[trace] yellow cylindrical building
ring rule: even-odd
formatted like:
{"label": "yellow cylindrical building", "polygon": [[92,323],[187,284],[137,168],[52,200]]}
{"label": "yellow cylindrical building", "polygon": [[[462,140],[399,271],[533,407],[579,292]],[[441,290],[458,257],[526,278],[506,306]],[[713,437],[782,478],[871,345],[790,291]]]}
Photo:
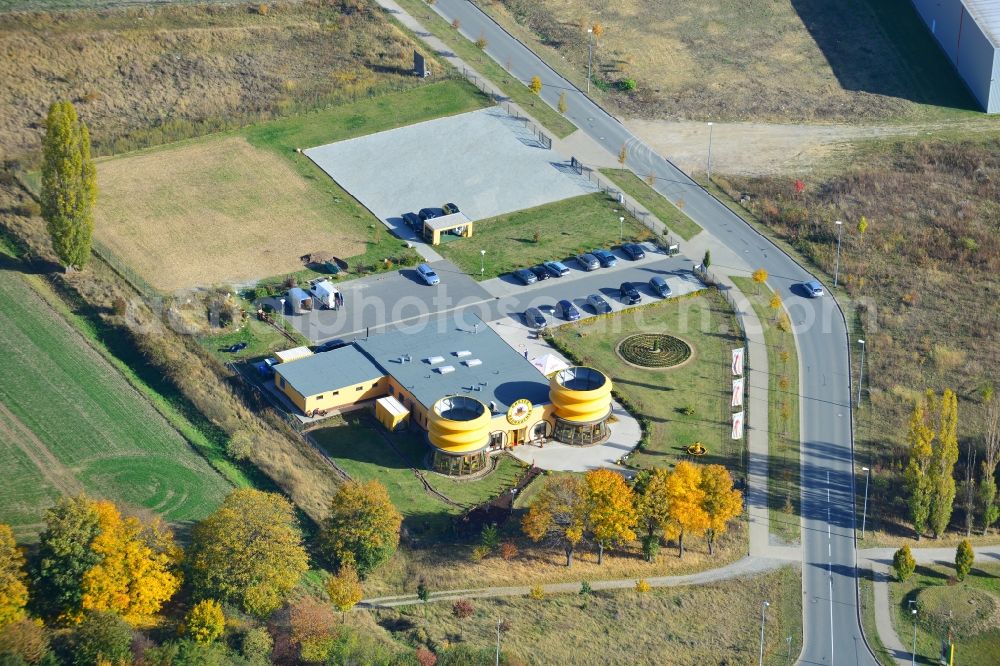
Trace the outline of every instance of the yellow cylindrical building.
{"label": "yellow cylindrical building", "polygon": [[598,443],[610,436],[606,421],[611,412],[611,398],[612,382],[607,376],[594,368],[579,366],[574,366],[555,373],[550,377],[550,399],[554,407],[553,415],[555,422],[553,437],[557,440],[568,444],[587,445]]}
{"label": "yellow cylindrical building", "polygon": [[434,450],[433,464],[435,471],[445,474],[458,476],[472,474],[486,467],[486,450],[490,440],[491,412],[482,402],[467,396],[447,396],[436,401],[430,410],[427,424],[428,430],[428,438]]}

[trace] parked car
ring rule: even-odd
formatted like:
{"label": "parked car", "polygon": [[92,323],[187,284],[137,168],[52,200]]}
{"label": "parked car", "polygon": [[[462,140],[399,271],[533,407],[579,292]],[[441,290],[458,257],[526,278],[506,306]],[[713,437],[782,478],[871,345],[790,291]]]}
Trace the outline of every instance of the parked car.
{"label": "parked car", "polygon": [[803,287],[810,298],[816,298],[824,296],[824,290],[822,284],[816,280],[812,280],[804,283]]}
{"label": "parked car", "polygon": [[537,280],[542,281],[550,278],[551,276],[548,271],[544,264],[540,264],[530,268],[531,272],[535,274]]}
{"label": "parked car", "polygon": [[243,350],[247,348],[248,343],[244,341],[233,344],[224,350],[229,353],[236,353]]}
{"label": "parked car", "polygon": [[424,220],[416,214],[410,212],[402,214],[402,218],[407,225],[415,231],[419,231],[422,229]]}
{"label": "parked car", "polygon": [[590,253],[597,258],[602,267],[614,267],[617,263],[617,258],[611,251],[604,249],[595,249]]}
{"label": "parked car", "polygon": [[597,270],[601,265],[597,257],[589,253],[585,253],[577,256],[575,259],[585,271],[590,271]]}
{"label": "parked car", "polygon": [[420,219],[424,221],[438,217],[442,215],[441,209],[433,208],[424,208],[419,210],[418,215]]}
{"label": "parked car", "polygon": [[653,292],[662,298],[665,298],[673,294],[665,278],[661,276],[655,276],[649,280],[649,286]]}
{"label": "parked car", "polygon": [[633,261],[645,258],[645,252],[641,246],[635,243],[626,243],[621,248],[628,258]]}
{"label": "parked car", "polygon": [[605,298],[599,294],[594,294],[587,296],[587,303],[593,310],[597,314],[607,314],[612,312],[612,308]]}
{"label": "parked car", "polygon": [[581,314],[574,304],[570,301],[566,299],[562,299],[557,302],[555,309],[556,315],[568,321],[575,321],[580,319]]}
{"label": "parked car", "polygon": [[442,209],[445,215],[454,214],[460,212],[460,210],[456,204],[450,202],[443,205]]}
{"label": "parked car", "polygon": [[547,271],[554,277],[561,277],[569,272],[569,268],[565,266],[562,262],[556,261],[550,261],[543,264]]}
{"label": "parked car", "polygon": [[520,268],[513,271],[513,276],[525,285],[529,285],[537,282],[538,278],[532,270],[525,268]]}
{"label": "parked car", "polygon": [[278,360],[272,357],[268,357],[262,361],[255,363],[254,367],[262,378],[267,378],[272,376],[274,372],[273,367],[278,364]]}
{"label": "parked car", "polygon": [[339,349],[347,346],[351,343],[342,339],[334,339],[321,344],[316,347],[315,352],[320,353]]}
{"label": "parked car", "polygon": [[440,278],[428,264],[423,263],[417,266],[416,270],[420,278],[428,285],[432,286],[437,284],[440,282]]}
{"label": "parked car", "polygon": [[547,325],[547,321],[545,317],[539,309],[535,307],[530,307],[523,313],[525,325],[532,329],[537,330],[544,329]]}
{"label": "parked car", "polygon": [[631,282],[626,281],[621,284],[620,289],[620,297],[622,301],[629,305],[633,305],[639,303],[641,300],[641,295],[636,285]]}

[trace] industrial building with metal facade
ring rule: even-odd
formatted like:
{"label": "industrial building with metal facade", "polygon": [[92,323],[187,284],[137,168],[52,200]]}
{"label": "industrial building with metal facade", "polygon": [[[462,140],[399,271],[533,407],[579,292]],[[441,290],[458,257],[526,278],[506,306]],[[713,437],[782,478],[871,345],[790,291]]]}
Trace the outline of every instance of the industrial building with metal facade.
{"label": "industrial building with metal facade", "polygon": [[1000,113],[1000,3],[995,0],[912,0],[915,8],[973,95],[987,113]]}
{"label": "industrial building with metal facade", "polygon": [[405,329],[369,336],[339,349],[323,352],[276,365],[275,386],[306,416],[352,407],[369,402],[380,422],[391,431],[405,426],[426,431],[435,472],[462,477],[485,470],[490,452],[530,443],[539,444],[551,439],[580,446],[598,443],[608,438],[612,382],[607,376],[595,368],[567,367],[545,375],[526,356],[510,347],[494,330],[478,319],[464,325],[444,318],[411,330]]}

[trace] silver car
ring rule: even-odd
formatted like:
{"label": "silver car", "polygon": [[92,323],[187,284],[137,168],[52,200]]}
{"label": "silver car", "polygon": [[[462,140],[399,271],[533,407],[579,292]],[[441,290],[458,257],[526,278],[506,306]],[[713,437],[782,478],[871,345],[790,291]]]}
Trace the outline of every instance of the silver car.
{"label": "silver car", "polygon": [[588,296],[586,300],[588,306],[593,310],[596,315],[612,313],[612,308],[605,298],[599,294],[594,293]]}
{"label": "silver car", "polygon": [[601,265],[597,257],[589,253],[585,253],[577,256],[575,259],[585,271],[591,271],[599,269]]}

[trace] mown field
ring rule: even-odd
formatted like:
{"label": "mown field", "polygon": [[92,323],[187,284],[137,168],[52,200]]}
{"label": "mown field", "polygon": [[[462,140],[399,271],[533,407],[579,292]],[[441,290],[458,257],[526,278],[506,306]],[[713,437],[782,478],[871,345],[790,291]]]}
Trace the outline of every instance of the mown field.
{"label": "mown field", "polygon": [[230,487],[118,372],[92,350],[85,341],[52,311],[15,272],[0,272],[0,346],[6,353],[0,370],[0,456],[7,469],[4,483],[0,485],[0,520],[14,525],[20,538],[29,538],[36,532],[46,507],[59,495],[86,492],[138,507],[148,507],[172,521],[194,520],[211,512]]}
{"label": "mown field", "polygon": [[[594,43],[592,91],[625,115],[678,119],[783,121],[862,122],[957,116],[977,107],[907,0],[795,0],[752,1],[740,0],[622,0],[611,4],[603,0],[497,0],[480,4],[576,84],[585,86],[588,61],[588,27],[598,21],[605,31]],[[635,90],[620,89],[625,80],[635,80]]]}
{"label": "mown field", "polygon": [[486,101],[471,85],[457,80],[447,80],[404,92],[382,95],[324,110],[254,125],[234,134],[221,134],[98,162],[99,197],[96,212],[96,237],[155,287],[163,291],[225,283],[239,283],[302,271],[301,256],[317,251],[329,252],[347,260],[354,270],[403,253],[403,243],[381,228],[377,235],[371,227],[379,221],[297,150],[483,107]]}
{"label": "mown field", "polygon": [[[668,664],[675,665],[732,664],[757,664],[760,647],[760,607],[763,600],[770,600],[765,632],[764,663],[773,666],[783,666],[795,657],[801,646],[802,615],[799,569],[787,567],[766,574],[700,586],[656,588],[642,595],[633,590],[600,591],[586,596],[571,593],[548,596],[540,600],[523,597],[472,600],[473,615],[460,619],[453,614],[451,602],[428,603],[426,610],[415,606],[395,611],[379,611],[375,618],[398,639],[406,640],[425,633],[434,644],[463,644],[485,651],[495,646],[497,618],[508,621],[508,629],[502,634],[501,651],[513,663],[540,664]],[[494,663],[485,659],[471,664]]]}
{"label": "mown field", "polygon": [[[602,193],[593,193],[475,222],[473,238],[456,240],[438,247],[440,253],[476,279],[489,279],[522,267],[528,267],[550,260],[571,261],[575,255],[598,248],[608,248],[619,245],[621,241],[645,240],[653,236],[649,230],[622,211],[617,201]],[[619,224],[619,216],[625,216],[624,225]],[[481,256],[480,249],[487,249],[486,255]]]}
{"label": "mown field", "polygon": [[[647,434],[638,450],[629,457],[629,464],[641,468],[664,466],[689,458],[683,448],[700,441],[709,451],[699,462],[725,464],[735,477],[743,475],[742,443],[730,440],[731,348],[738,340],[739,330],[733,314],[725,300],[716,291],[708,290],[689,297],[674,298],[648,306],[558,327],[552,334],[555,344],[577,362],[604,370],[610,374],[617,394],[627,401],[630,413],[645,421]],[[664,332],[685,340],[694,349],[691,358],[681,366],[661,370],[640,368],[625,364],[614,350],[620,341],[632,334]]]}

